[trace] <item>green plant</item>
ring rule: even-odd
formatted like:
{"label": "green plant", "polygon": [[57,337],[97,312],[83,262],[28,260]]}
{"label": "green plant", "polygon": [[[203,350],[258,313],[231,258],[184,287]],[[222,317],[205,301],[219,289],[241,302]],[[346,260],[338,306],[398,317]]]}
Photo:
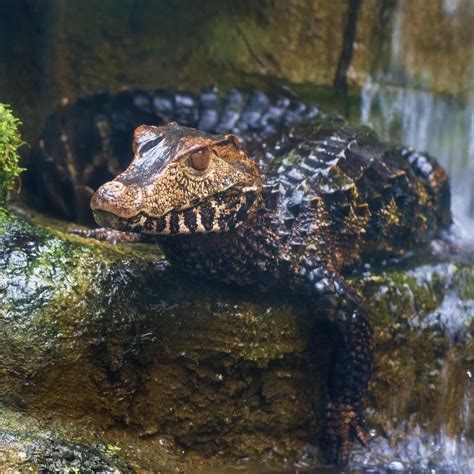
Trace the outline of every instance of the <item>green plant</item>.
{"label": "green plant", "polygon": [[0,205],[5,205],[9,191],[14,189],[17,178],[24,168],[20,167],[20,157],[18,153],[18,148],[24,144],[18,129],[21,124],[20,120],[14,116],[9,105],[0,103]]}

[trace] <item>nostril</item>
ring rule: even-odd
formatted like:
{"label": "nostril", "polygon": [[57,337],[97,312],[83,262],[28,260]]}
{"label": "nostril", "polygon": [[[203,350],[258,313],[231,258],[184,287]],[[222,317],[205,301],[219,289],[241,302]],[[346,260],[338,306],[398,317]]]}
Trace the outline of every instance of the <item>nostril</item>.
{"label": "nostril", "polygon": [[106,183],[101,186],[92,197],[90,204],[92,211],[102,211],[113,214],[120,217],[127,218],[137,215],[137,210],[141,204],[141,191],[119,181],[114,180]]}
{"label": "nostril", "polygon": [[100,194],[104,197],[108,198],[112,198],[117,197],[118,194],[122,192],[125,186],[121,183],[117,181],[110,181],[112,182],[105,183],[100,189]]}

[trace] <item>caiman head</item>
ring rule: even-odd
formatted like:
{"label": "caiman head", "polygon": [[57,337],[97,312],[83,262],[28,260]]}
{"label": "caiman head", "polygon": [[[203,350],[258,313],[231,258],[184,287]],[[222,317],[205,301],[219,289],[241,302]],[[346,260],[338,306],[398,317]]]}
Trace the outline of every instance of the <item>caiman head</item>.
{"label": "caiman head", "polygon": [[119,230],[163,235],[220,232],[234,229],[247,218],[260,192],[261,184],[257,166],[240,147],[235,135],[213,135],[173,123],[159,127],[142,125],[135,130],[133,146],[134,157],[128,168],[113,180],[101,186],[90,201],[95,219],[99,225]]}

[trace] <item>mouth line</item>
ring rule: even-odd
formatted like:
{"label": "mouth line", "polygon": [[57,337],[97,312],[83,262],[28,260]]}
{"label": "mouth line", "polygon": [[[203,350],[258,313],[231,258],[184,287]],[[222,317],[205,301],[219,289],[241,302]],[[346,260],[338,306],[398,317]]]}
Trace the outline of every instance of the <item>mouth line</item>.
{"label": "mouth line", "polygon": [[106,219],[117,220],[127,220],[131,218],[129,218],[123,217],[110,211],[98,208],[92,208],[92,210],[94,217],[99,216],[99,218],[105,217]]}
{"label": "mouth line", "polygon": [[[224,193],[228,193],[232,186],[231,186],[211,196],[208,196],[194,201],[188,205],[180,208],[170,208],[158,215],[150,213],[147,209],[140,209],[134,212],[133,214],[129,212],[120,213],[107,209],[102,206],[95,206],[91,204],[91,208],[94,214],[98,212],[116,219],[131,220],[141,215],[145,216],[146,218],[157,219],[161,219],[173,211],[180,212],[195,208],[214,196],[218,196]],[[247,186],[243,185],[241,189],[237,190],[233,194],[240,194],[253,190],[254,186]]]}

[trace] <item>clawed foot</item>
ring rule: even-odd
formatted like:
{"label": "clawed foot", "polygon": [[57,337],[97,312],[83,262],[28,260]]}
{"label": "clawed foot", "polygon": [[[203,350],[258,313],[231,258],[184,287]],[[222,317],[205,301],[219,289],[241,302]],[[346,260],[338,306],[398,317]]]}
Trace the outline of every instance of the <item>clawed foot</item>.
{"label": "clawed foot", "polygon": [[359,410],[348,404],[336,403],[329,403],[327,411],[327,425],[322,440],[322,448],[325,454],[326,460],[330,464],[342,466],[348,463],[351,450],[352,439],[357,439],[363,446],[367,448],[367,436],[364,429],[365,422]]}
{"label": "clawed foot", "polygon": [[140,234],[133,233],[129,232],[123,232],[111,229],[105,228],[98,228],[94,229],[74,229],[70,230],[70,233],[84,238],[89,238],[101,241],[105,241],[113,244],[124,243],[137,242],[141,240]]}

